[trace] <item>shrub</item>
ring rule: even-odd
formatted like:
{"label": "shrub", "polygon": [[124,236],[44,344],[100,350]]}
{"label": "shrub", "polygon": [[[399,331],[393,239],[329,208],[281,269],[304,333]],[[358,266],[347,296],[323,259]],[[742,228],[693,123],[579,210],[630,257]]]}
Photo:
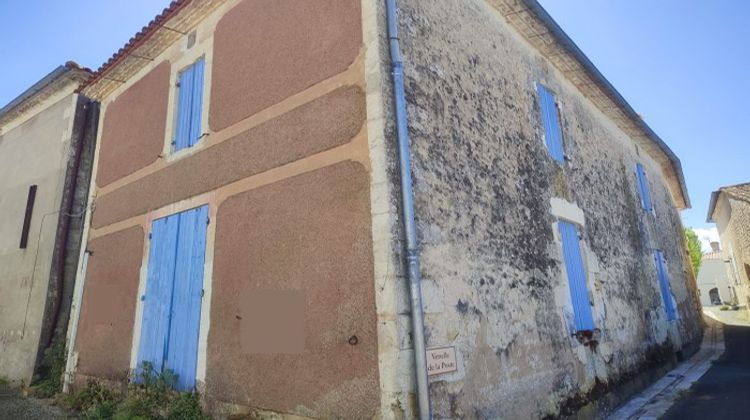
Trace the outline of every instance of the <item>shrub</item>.
{"label": "shrub", "polygon": [[138,370],[134,382],[129,384],[127,392],[123,394],[116,393],[109,390],[96,381],[89,381],[86,387],[69,399],[69,406],[74,409],[83,412],[83,418],[93,420],[105,419],[122,420],[160,419],[171,420],[205,420],[210,419],[201,409],[198,395],[194,393],[180,393],[174,390],[177,377],[171,370],[157,373],[149,362],[144,362]]}
{"label": "shrub", "polygon": [[49,348],[45,350],[43,361],[42,365],[47,369],[42,380],[38,382],[34,395],[43,398],[53,397],[61,391],[61,382],[66,363],[66,352],[64,340],[59,340]]}

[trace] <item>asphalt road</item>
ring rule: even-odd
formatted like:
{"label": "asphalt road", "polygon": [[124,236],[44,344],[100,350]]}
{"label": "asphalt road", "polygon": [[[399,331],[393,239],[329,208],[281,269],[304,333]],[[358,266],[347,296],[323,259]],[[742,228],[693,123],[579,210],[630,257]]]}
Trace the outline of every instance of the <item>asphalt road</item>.
{"label": "asphalt road", "polygon": [[690,389],[686,395],[675,402],[662,418],[683,420],[696,419],[750,419],[750,327],[742,326],[724,325],[725,353]]}
{"label": "asphalt road", "polygon": [[34,419],[53,420],[73,418],[62,410],[56,407],[50,405],[45,401],[32,398],[25,398],[21,396],[18,390],[0,386],[0,420],[19,420]]}

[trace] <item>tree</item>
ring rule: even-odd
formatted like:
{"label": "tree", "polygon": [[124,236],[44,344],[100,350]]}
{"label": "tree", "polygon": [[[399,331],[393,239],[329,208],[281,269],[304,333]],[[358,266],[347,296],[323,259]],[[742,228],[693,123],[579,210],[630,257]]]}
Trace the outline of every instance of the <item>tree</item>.
{"label": "tree", "polygon": [[692,267],[696,277],[700,268],[702,255],[701,244],[699,239],[697,235],[692,228],[685,228],[684,232],[685,234],[685,238],[687,243],[688,251]]}

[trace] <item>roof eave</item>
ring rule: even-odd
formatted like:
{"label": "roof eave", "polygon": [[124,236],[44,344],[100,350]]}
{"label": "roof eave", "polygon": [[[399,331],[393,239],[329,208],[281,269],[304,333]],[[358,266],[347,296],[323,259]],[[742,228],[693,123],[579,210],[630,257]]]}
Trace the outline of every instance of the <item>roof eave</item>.
{"label": "roof eave", "polygon": [[46,89],[54,84],[62,78],[69,77],[71,81],[79,83],[92,74],[89,69],[80,66],[76,63],[72,61],[68,61],[63,65],[57,67],[0,109],[0,121],[24,105],[27,101],[31,100]]}
{"label": "roof eave", "polygon": [[715,220],[713,218],[713,214],[719,198],[721,191],[720,190],[712,192],[706,221],[708,223],[715,223]]}
{"label": "roof eave", "polygon": [[680,191],[682,203],[676,203],[681,210],[690,208],[691,204],[680,160],[663,140],[650,128],[617,90],[604,76],[575,43],[554,20],[541,5],[537,0],[521,0],[549,30],[553,37],[579,61],[589,75],[599,86],[646,135],[652,141],[659,147],[669,160],[680,185]]}

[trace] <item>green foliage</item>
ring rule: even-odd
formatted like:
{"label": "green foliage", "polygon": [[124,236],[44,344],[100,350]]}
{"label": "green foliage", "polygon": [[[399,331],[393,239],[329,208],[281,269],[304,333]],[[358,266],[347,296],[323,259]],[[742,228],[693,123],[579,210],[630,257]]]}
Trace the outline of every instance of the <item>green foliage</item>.
{"label": "green foliage", "polygon": [[684,231],[688,249],[688,251],[692,267],[695,274],[697,276],[700,268],[702,255],[701,244],[699,239],[697,235],[692,228],[685,228],[685,231]]}
{"label": "green foliage", "polygon": [[64,402],[72,409],[83,412],[95,411],[96,407],[103,404],[110,403],[117,400],[118,396],[109,389],[102,385],[97,381],[93,380],[89,380],[86,387],[64,399]]}
{"label": "green foliage", "polygon": [[169,370],[158,374],[150,363],[144,362],[138,372],[135,383],[130,384],[126,394],[114,393],[95,381],[89,381],[87,387],[69,399],[68,404],[74,409],[83,412],[82,418],[90,420],[101,420],[105,419],[120,420],[145,420],[149,419],[168,420],[207,420],[211,418],[202,412],[197,394],[191,393],[178,393],[174,388],[178,377]]}
{"label": "green foliage", "polygon": [[193,393],[181,393],[176,399],[172,401],[167,414],[167,419],[172,420],[208,420],[210,417],[202,413],[199,400],[198,395]]}
{"label": "green foliage", "polygon": [[58,340],[53,346],[45,350],[43,364],[47,369],[43,379],[37,385],[34,395],[43,398],[53,397],[61,391],[61,383],[66,363],[66,352],[64,340]]}

